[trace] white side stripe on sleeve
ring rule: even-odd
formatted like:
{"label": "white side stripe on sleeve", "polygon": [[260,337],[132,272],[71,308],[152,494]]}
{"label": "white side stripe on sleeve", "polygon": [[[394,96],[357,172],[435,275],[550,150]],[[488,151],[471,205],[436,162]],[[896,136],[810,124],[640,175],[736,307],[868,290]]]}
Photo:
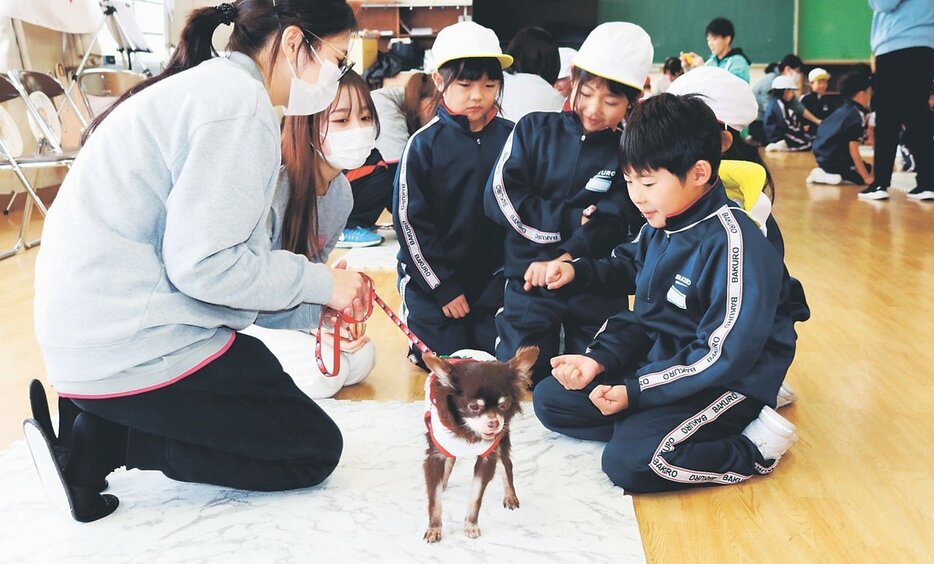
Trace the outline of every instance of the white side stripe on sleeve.
{"label": "white side stripe on sleeve", "polygon": [[399,180],[398,212],[400,220],[400,226],[405,244],[414,264],[418,271],[426,281],[432,290],[440,286],[440,281],[421,251],[416,232],[410,222],[407,215],[409,200],[408,180],[407,175],[408,154],[415,137],[440,120],[436,115],[432,120],[415,132],[406,144],[399,162],[400,169]]}
{"label": "white side stripe on sleeve", "polygon": [[743,277],[743,240],[740,228],[728,207],[724,206],[716,214],[727,234],[729,252],[727,277],[726,310],[723,323],[712,332],[708,340],[708,353],[691,365],[679,365],[670,367],[663,371],[645,374],[639,378],[640,391],[673,382],[685,377],[697,375],[715,364],[722,354],[724,343],[739,317],[742,303]]}
{"label": "white side stripe on sleeve", "polygon": [[508,196],[503,180],[503,169],[505,164],[511,156],[515,128],[507,138],[503,149],[494,169],[492,188],[494,196],[500,209],[513,228],[522,236],[535,243],[544,244],[556,243],[561,241],[560,233],[554,232],[544,232],[524,224]]}

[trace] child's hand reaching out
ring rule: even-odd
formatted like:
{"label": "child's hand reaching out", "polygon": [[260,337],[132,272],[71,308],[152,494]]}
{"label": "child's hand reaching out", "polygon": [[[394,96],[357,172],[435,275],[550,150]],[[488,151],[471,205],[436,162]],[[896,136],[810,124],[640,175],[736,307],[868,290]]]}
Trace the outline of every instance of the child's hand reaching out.
{"label": "child's hand reaching out", "polygon": [[577,390],[582,389],[591,383],[595,377],[604,370],[604,366],[591,358],[581,355],[563,355],[551,358],[552,374],[567,390]]}
{"label": "child's hand reaching out", "polygon": [[[528,292],[534,287],[548,287],[548,289],[556,289],[570,282],[570,279],[554,288],[549,284],[548,276],[550,265],[556,262],[563,262],[573,258],[569,253],[565,253],[551,261],[537,261],[530,264],[524,276],[525,283],[523,287],[524,291]],[[574,278],[572,273],[571,279]]]}

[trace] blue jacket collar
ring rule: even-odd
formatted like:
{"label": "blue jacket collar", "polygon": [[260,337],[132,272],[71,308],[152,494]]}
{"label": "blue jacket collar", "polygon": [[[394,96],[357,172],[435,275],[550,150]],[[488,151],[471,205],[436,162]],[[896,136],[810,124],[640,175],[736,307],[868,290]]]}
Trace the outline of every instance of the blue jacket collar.
{"label": "blue jacket collar", "polygon": [[735,207],[737,206],[727,198],[723,184],[718,178],[713,186],[690,207],[679,215],[668,218],[666,222],[665,231],[670,232],[681,230],[701,221],[710,216],[725,205]]}
{"label": "blue jacket collar", "polygon": [[471,132],[469,121],[466,116],[451,113],[446,107],[442,101],[437,106],[436,114],[442,123],[459,129],[469,135],[478,135],[485,131],[490,124],[495,120],[495,117],[486,124],[483,129],[478,132]]}

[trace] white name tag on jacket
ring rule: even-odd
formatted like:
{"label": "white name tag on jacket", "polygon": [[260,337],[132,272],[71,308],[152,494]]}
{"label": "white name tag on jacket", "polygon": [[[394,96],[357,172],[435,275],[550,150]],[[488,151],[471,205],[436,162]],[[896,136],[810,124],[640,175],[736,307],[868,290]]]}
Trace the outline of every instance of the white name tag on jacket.
{"label": "white name tag on jacket", "polygon": [[604,193],[608,192],[611,185],[611,180],[606,178],[602,178],[598,176],[590,178],[585,186],[587,190],[595,192]]}
{"label": "white name tag on jacket", "polygon": [[671,303],[680,308],[686,310],[686,295],[681,292],[673,285],[669,289],[667,295],[667,300]]}

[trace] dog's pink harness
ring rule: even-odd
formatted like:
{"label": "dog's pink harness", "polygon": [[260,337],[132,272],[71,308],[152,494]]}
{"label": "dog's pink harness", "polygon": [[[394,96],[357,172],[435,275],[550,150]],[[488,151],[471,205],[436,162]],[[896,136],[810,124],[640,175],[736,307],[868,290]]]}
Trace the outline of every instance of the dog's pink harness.
{"label": "dog's pink harness", "polygon": [[[426,378],[425,387],[425,411],[424,418],[428,433],[434,446],[447,458],[468,457],[485,457],[492,453],[498,446],[503,435],[502,431],[494,439],[471,442],[455,434],[441,419],[438,413],[436,401],[431,391],[433,383],[437,381],[436,375],[432,373]],[[494,357],[482,351],[466,349],[455,352],[448,360],[452,364],[462,360],[496,361]]]}

